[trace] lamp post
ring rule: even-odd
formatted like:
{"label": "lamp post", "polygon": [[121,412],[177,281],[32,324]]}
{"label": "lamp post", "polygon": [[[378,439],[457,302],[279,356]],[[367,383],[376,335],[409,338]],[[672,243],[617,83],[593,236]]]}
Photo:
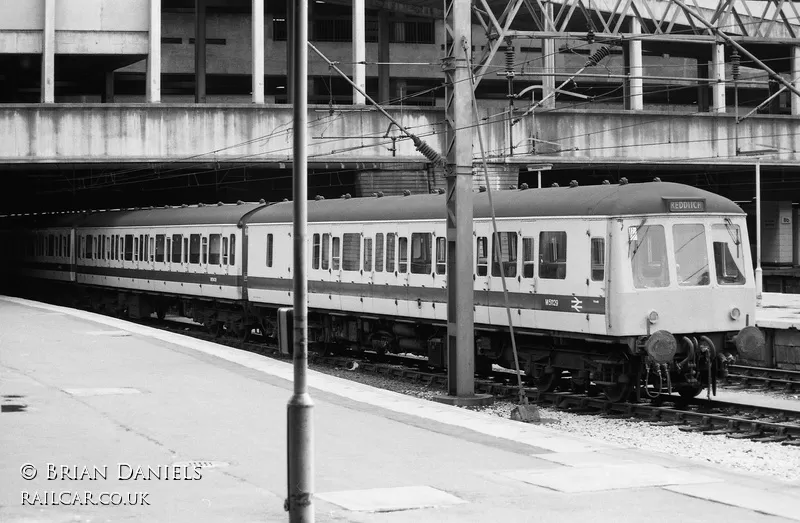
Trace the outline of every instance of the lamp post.
{"label": "lamp post", "polygon": [[756,301],[757,306],[761,306],[762,300],[763,278],[762,280],[763,273],[761,265],[761,178],[760,165],[761,155],[778,153],[778,150],[773,148],[767,148],[763,149],[748,151],[736,150],[737,156],[756,156],[755,171],[756,214],[756,267],[755,271]]}
{"label": "lamp post", "polygon": [[756,197],[756,266],[755,273],[756,295],[756,305],[760,306],[762,302],[763,276],[761,264],[761,196],[760,163],[760,157],[757,157],[755,171]]}

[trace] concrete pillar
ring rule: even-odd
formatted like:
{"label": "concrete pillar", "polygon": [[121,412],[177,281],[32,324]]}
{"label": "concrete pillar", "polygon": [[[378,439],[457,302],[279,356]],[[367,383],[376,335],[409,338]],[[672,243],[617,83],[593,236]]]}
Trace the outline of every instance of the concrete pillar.
{"label": "concrete pillar", "polygon": [[[632,39],[629,43],[628,49],[629,59],[629,80],[628,109],[633,110],[643,110],[643,82],[642,77],[643,73],[642,58],[642,41],[637,39]],[[630,22],[630,32],[633,34],[641,34],[641,24],[638,18],[633,17]]]}
{"label": "concrete pillar", "polygon": [[[353,0],[352,17],[352,38],[353,82],[364,92],[366,88],[366,67],[365,60],[366,38],[365,7],[365,0]],[[357,105],[361,105],[365,104],[365,97],[353,88],[353,104]]]}
{"label": "concrete pillar", "polygon": [[256,104],[263,104],[265,100],[264,70],[265,58],[265,52],[264,33],[265,29],[264,10],[264,0],[252,0],[252,89],[252,101]]}
{"label": "concrete pillar", "polygon": [[[800,89],[800,46],[792,46],[791,71],[791,81],[796,88]],[[800,96],[790,92],[791,115],[800,115]]]}
{"label": "concrete pillar", "polygon": [[[542,97],[547,99],[541,107],[550,108],[556,107],[555,96],[556,79],[554,75],[556,67],[556,49],[555,40],[551,38],[546,38],[542,40],[542,63],[544,75],[542,77]],[[553,3],[547,2],[544,6],[544,18],[548,20],[553,20]]]}
{"label": "concrete pillar", "polygon": [[[698,112],[708,112],[710,104],[708,93],[708,81],[701,81],[698,83],[697,102]],[[707,59],[703,57],[699,57],[697,64],[697,78],[708,78],[709,72],[709,67]]]}
{"label": "concrete pillar", "polygon": [[720,43],[713,46],[711,70],[712,76],[712,107],[714,112],[722,113],[726,112],[725,79],[725,45]]}
{"label": "concrete pillar", "polygon": [[378,87],[379,92],[378,101],[382,103],[388,102],[391,98],[390,87],[390,37],[391,25],[388,11],[383,10],[379,12],[379,29],[378,60],[380,64],[378,67]]}
{"label": "concrete pillar", "polygon": [[161,100],[161,0],[150,0],[149,29],[149,34],[148,38],[149,46],[149,52],[147,61],[146,88],[146,98],[148,103],[159,103]]}
{"label": "concrete pillar", "polygon": [[44,0],[44,21],[42,39],[41,80],[41,103],[54,103],[54,86],[55,82],[54,78],[55,44],[55,0]]}
{"label": "concrete pillar", "polygon": [[105,81],[104,90],[102,98],[103,103],[114,103],[114,71],[109,71],[105,73]]}
{"label": "concrete pillar", "polygon": [[195,0],[195,77],[196,81],[195,92],[195,103],[206,103],[206,0]]}

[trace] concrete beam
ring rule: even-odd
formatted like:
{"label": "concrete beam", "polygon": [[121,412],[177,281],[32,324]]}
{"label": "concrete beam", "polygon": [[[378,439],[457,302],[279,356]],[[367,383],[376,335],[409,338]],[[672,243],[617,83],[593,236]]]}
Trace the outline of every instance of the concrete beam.
{"label": "concrete beam", "polygon": [[[0,136],[14,136],[14,140],[0,141],[0,164],[183,162],[203,162],[202,152],[220,151],[208,157],[208,161],[291,163],[291,147],[287,145],[285,133],[274,133],[275,129],[292,128],[292,106],[267,107],[244,104],[31,104],[0,104]],[[752,163],[752,159],[736,158],[733,140],[735,125],[734,114],[698,113],[680,118],[659,111],[559,110],[537,112],[535,119],[522,119],[515,127],[515,134],[534,137],[538,156],[521,155],[501,160],[526,163],[602,164],[613,163]],[[355,162],[421,163],[420,155],[410,140],[396,140],[396,156],[391,150],[391,140],[381,138],[386,131],[386,119],[375,110],[353,110],[354,106],[338,106],[339,114],[323,132],[313,130],[309,137],[309,155],[317,162],[329,163],[334,167]],[[800,119],[779,115],[753,115],[739,124],[740,143],[761,142],[764,136],[773,136],[771,145],[782,151],[768,161],[800,164],[800,144]],[[434,132],[426,139],[434,150],[445,151],[444,108],[388,108],[389,113],[405,125]],[[499,118],[482,126],[486,150],[504,150],[506,122]],[[473,161],[480,157],[474,128],[468,136]],[[319,118],[319,110],[327,111],[327,105],[309,107],[310,118]],[[496,113],[497,106],[482,107],[481,118]]]}
{"label": "concrete beam", "polygon": [[195,91],[195,103],[206,103],[206,0],[195,0],[195,43],[194,47],[195,57],[195,78],[196,82]]}

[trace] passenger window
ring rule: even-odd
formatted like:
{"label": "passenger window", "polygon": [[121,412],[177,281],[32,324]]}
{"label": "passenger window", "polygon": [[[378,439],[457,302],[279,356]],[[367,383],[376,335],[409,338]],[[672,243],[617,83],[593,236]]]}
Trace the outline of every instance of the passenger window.
{"label": "passenger window", "polygon": [[156,235],[155,246],[155,262],[164,262],[165,242],[165,235]]}
{"label": "passenger window", "polygon": [[396,246],[396,233],[388,233],[386,237],[386,272],[395,272]]}
{"label": "passenger window", "polygon": [[533,237],[523,237],[523,271],[522,278],[533,278],[535,274],[534,239]]}
{"label": "passenger window", "polygon": [[656,288],[669,286],[669,277],[664,230],[662,225],[641,225],[628,227],[629,255],[631,259],[631,264],[634,284],[635,288]]}
{"label": "passenger window", "polygon": [[408,237],[398,237],[398,269],[400,273],[407,273],[408,269]]}
{"label": "passenger window", "polygon": [[183,240],[183,262],[188,264],[189,256],[189,237],[184,235]]}
{"label": "passenger window", "polygon": [[[85,258],[90,259],[92,258],[92,235],[86,235],[85,246]],[[45,252],[45,256],[49,253]],[[50,236],[51,240],[52,236]]]}
{"label": "passenger window", "polygon": [[412,233],[411,240],[411,272],[415,274],[432,274],[431,248],[432,235],[429,233]]}
{"label": "passenger window", "polygon": [[55,252],[55,246],[54,235],[50,234],[48,238],[48,251],[47,255],[49,256],[53,256]]}
{"label": "passenger window", "polygon": [[744,265],[744,252],[739,226],[731,224],[729,219],[726,219],[726,223],[722,225],[712,225],[713,252],[714,256],[716,277],[718,283],[724,285],[741,285],[745,284]]}
{"label": "passenger window", "polygon": [[320,234],[313,234],[312,246],[313,244],[312,257],[312,269],[319,269],[320,265],[320,257],[321,251]]}
{"label": "passenger window", "polygon": [[168,235],[166,235],[165,259],[164,261],[168,263],[171,261],[171,249],[172,251],[171,237]]}
{"label": "passenger window", "polygon": [[447,241],[445,237],[436,237],[436,244],[437,245],[436,252],[436,274],[445,274],[447,265]]}
{"label": "passenger window", "polygon": [[171,257],[173,263],[181,263],[181,254],[182,236],[179,234],[172,234],[172,246]]}
{"label": "passenger window", "polygon": [[67,240],[66,247],[66,255],[68,258],[71,257],[71,243],[68,241]]}
{"label": "passenger window", "polygon": [[372,238],[364,238],[364,271],[371,272],[373,264],[373,242]]}
{"label": "passenger window", "polygon": [[143,235],[139,235],[139,259],[143,261],[147,260],[146,259],[145,254],[145,236]]}
{"label": "passenger window", "polygon": [[360,247],[361,239],[360,234],[352,233],[343,233],[342,248],[342,268],[346,271],[355,271],[359,270],[360,260]]}
{"label": "passenger window", "polygon": [[476,272],[477,276],[487,276],[488,272],[488,265],[487,254],[488,248],[487,241],[487,237],[477,237],[476,260]]}
{"label": "passenger window", "polygon": [[707,244],[705,236],[705,227],[701,224],[681,224],[673,226],[673,244],[675,256],[676,270],[679,285],[686,286],[709,285],[710,279],[707,252]]}
{"label": "passenger window", "polygon": [[267,234],[266,245],[266,267],[273,267],[273,234]]}
{"label": "passenger window", "polygon": [[540,258],[539,277],[545,279],[566,279],[567,237],[566,232],[559,231],[557,232],[541,232],[539,239],[539,254]]}
{"label": "passenger window", "polygon": [[497,277],[501,276],[501,266],[502,268],[502,274],[507,277],[514,277],[517,275],[518,243],[518,238],[516,232],[498,232],[499,242],[499,249],[495,242],[493,242],[494,248],[492,262],[492,276]]}
{"label": "passenger window", "polygon": [[200,243],[201,243],[199,234],[191,234],[190,237],[190,255],[189,260],[190,264],[200,264]]}
{"label": "passenger window", "polygon": [[209,264],[214,265],[220,265],[221,261],[221,236],[218,234],[211,234],[209,238]]}
{"label": "passenger window", "polygon": [[148,235],[149,240],[148,243],[149,254],[149,258],[148,258],[151,263],[154,261],[155,247],[155,237],[153,236]]}
{"label": "passenger window", "polygon": [[[134,236],[133,262],[134,261],[138,261],[139,257],[139,240],[138,236]],[[97,257],[99,258],[99,252]]]}
{"label": "passenger window", "polygon": [[340,270],[340,237],[332,237],[332,270]]}
{"label": "passenger window", "polygon": [[234,266],[235,264],[236,246],[236,238],[235,234],[231,234],[230,237],[230,253],[229,262],[230,266]]}
{"label": "passenger window", "polygon": [[383,272],[384,268],[384,233],[377,233],[375,239],[375,272]]}
{"label": "passenger window", "polygon": [[330,233],[324,233],[322,239],[321,269],[325,270],[329,270],[330,266]]}
{"label": "passenger window", "polygon": [[222,265],[228,265],[228,237],[223,236],[222,239]]}
{"label": "passenger window", "polygon": [[590,268],[592,281],[604,281],[604,256],[605,258],[604,242],[604,238],[591,238],[591,266]]}
{"label": "passenger window", "polygon": [[125,241],[124,245],[125,261],[132,261],[133,256],[133,235],[125,235],[124,239]]}
{"label": "passenger window", "polygon": [[208,236],[201,236],[201,264],[206,265],[208,264]]}

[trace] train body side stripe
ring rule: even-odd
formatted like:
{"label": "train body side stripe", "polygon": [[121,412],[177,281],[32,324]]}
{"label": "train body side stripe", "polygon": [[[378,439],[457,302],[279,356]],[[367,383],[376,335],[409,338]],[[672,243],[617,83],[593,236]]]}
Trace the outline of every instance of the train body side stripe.
{"label": "train body side stripe", "polygon": [[[353,296],[359,297],[443,303],[447,303],[447,291],[443,288],[363,284],[357,283],[317,281],[308,280],[308,293]],[[511,308],[589,314],[605,314],[605,298],[584,296],[515,293],[509,292],[509,304]],[[250,290],[267,290],[292,291],[292,279],[270,278],[249,276],[248,282]],[[504,307],[505,303],[502,292],[494,291],[475,291],[474,296],[475,306]]]}
{"label": "train body side stripe", "polygon": [[[414,287],[399,285],[379,285],[344,282],[333,282],[308,280],[308,293],[363,297],[368,298],[432,302],[445,304],[447,300],[447,292],[445,288],[423,287]],[[76,267],[79,274],[197,284],[237,287],[241,286],[241,275],[230,275],[208,274],[179,271],[165,271],[141,269],[116,268],[80,265]],[[510,308],[588,314],[605,314],[606,300],[602,297],[563,295],[520,293],[508,292]],[[248,281],[248,290],[281,291],[291,292],[293,288],[293,280],[286,278],[272,278],[249,276]],[[475,306],[504,307],[505,303],[502,292],[495,291],[475,290],[474,295]],[[32,263],[30,268],[68,271],[70,264],[46,263]]]}

